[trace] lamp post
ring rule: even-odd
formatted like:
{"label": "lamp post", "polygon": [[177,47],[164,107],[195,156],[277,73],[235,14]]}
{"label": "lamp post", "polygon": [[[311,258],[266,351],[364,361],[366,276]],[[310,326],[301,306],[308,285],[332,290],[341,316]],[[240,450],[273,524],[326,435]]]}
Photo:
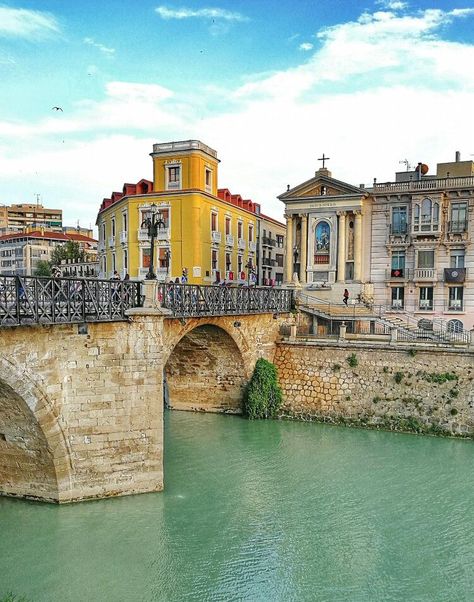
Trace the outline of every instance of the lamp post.
{"label": "lamp post", "polygon": [[156,275],[154,271],[154,254],[155,238],[157,237],[158,229],[166,227],[165,223],[162,218],[157,206],[153,202],[150,207],[150,215],[145,218],[141,224],[141,228],[146,229],[151,242],[150,263],[148,272],[145,277],[147,280],[156,279]]}
{"label": "lamp post", "polygon": [[252,260],[250,257],[248,261],[245,265],[246,270],[247,268],[247,284],[249,287],[250,283],[250,275],[253,270]]}
{"label": "lamp post", "polygon": [[165,257],[166,274],[167,278],[169,276],[170,260],[171,254],[169,249],[165,249],[164,255]]}
{"label": "lamp post", "polygon": [[299,253],[298,249],[298,245],[297,247],[296,243],[293,249],[294,267],[294,273],[298,272],[297,271],[297,265]]}

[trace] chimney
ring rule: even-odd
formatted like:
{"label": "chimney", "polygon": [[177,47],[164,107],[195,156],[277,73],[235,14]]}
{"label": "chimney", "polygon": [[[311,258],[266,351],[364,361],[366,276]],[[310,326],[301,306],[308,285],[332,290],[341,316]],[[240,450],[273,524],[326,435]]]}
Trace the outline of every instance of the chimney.
{"label": "chimney", "polygon": [[461,158],[461,154],[460,151],[456,151],[455,154],[455,162],[460,162]]}

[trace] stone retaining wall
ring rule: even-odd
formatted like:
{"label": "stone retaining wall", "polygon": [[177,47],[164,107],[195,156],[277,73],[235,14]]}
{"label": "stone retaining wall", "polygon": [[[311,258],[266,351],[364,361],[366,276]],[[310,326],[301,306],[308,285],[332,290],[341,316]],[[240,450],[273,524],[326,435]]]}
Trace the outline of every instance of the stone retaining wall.
{"label": "stone retaining wall", "polygon": [[279,370],[279,379],[284,395],[282,416],[395,430],[464,436],[474,436],[474,353],[469,351],[454,351],[433,348],[414,351],[409,348],[379,347],[375,349],[354,345],[286,342],[278,344],[274,362]]}

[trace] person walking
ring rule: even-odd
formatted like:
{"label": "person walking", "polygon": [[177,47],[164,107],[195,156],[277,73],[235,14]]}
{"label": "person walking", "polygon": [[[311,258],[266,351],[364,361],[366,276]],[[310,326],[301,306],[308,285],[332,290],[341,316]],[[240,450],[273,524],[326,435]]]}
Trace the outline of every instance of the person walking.
{"label": "person walking", "polygon": [[343,302],[347,307],[348,303],[349,295],[349,291],[346,289],[344,289],[343,298]]}

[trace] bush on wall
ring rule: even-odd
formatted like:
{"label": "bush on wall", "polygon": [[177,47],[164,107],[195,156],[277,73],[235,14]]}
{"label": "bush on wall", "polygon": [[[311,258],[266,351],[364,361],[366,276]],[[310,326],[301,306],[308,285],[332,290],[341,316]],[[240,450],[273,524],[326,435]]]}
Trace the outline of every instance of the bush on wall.
{"label": "bush on wall", "polygon": [[277,370],[274,364],[262,358],[257,360],[253,374],[245,390],[243,402],[243,410],[245,415],[251,419],[264,419],[276,416],[282,402],[282,393],[277,381]]}

